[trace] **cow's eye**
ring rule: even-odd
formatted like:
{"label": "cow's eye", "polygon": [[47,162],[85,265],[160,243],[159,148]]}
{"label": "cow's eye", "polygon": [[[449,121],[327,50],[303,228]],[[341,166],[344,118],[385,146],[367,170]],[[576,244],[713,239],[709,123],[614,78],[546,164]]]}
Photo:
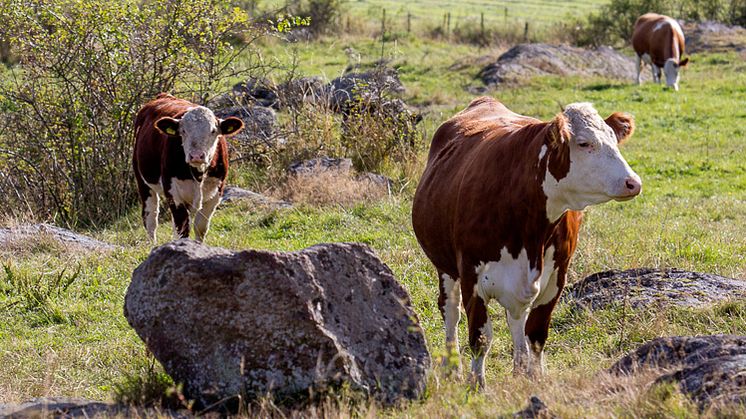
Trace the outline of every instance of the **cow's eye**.
{"label": "cow's eye", "polygon": [[214,134],[218,131],[217,130],[216,128],[212,128],[211,131],[212,134]]}
{"label": "cow's eye", "polygon": [[582,142],[577,145],[582,148],[587,148],[591,146],[592,145],[588,142]]}

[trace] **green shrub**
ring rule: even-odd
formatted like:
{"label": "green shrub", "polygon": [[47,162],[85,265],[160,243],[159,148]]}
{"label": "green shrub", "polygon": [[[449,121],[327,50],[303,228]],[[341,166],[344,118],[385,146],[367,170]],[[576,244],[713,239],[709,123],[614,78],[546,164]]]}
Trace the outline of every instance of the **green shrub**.
{"label": "green shrub", "polygon": [[712,20],[730,24],[743,24],[746,20],[746,0],[613,0],[608,4],[602,7],[599,12],[592,13],[584,20],[576,20],[570,27],[575,28],[571,31],[574,43],[581,45],[625,44],[630,42],[636,19],[645,13],[653,12],[667,15],[677,19],[692,21]]}
{"label": "green shrub", "polygon": [[20,61],[0,87],[0,108],[4,111],[0,119],[0,192],[11,200],[0,212],[13,214],[33,212],[38,218],[54,218],[65,224],[95,225],[108,222],[127,211],[136,198],[131,171],[134,116],[140,105],[162,91],[169,91],[183,97],[202,100],[229,75],[232,59],[248,45],[231,45],[237,33],[250,32],[249,20],[246,13],[223,2],[210,0],[23,0],[2,0],[0,38],[8,41],[14,54]]}

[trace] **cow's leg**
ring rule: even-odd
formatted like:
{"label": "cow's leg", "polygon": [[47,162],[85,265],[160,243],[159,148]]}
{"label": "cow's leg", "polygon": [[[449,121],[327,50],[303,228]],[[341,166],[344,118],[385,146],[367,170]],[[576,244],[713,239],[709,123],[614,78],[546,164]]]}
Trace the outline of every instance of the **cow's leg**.
{"label": "cow's leg", "polygon": [[210,220],[216,208],[220,201],[220,194],[216,194],[211,199],[204,201],[201,209],[197,210],[194,219],[194,227],[196,239],[197,241],[202,242],[209,228]]}
{"label": "cow's leg", "polygon": [[506,313],[507,323],[511,334],[513,345],[513,375],[522,375],[528,372],[530,363],[528,345],[528,341],[526,335],[526,324],[529,313],[529,307],[525,307],[527,309],[510,311],[506,309]]}
{"label": "cow's leg", "polygon": [[451,278],[448,274],[438,271],[439,277],[439,294],[438,305],[444,320],[445,330],[446,354],[443,360],[443,366],[447,368],[455,366],[456,371],[460,373],[461,369],[461,365],[459,353],[458,326],[461,314],[460,310],[461,298],[460,280]]}
{"label": "cow's leg", "polygon": [[661,79],[660,81],[661,72],[660,68],[654,64],[651,64],[651,65],[653,76],[654,83],[660,83]]}
{"label": "cow's leg", "polygon": [[188,238],[190,229],[189,224],[189,213],[186,204],[178,204],[178,205],[171,200],[169,203],[169,207],[172,214],[173,219],[174,231],[174,236],[178,238]]}
{"label": "cow's leg", "polygon": [[158,224],[159,208],[160,201],[157,193],[151,190],[149,196],[146,200],[143,207],[143,220],[149,238],[154,244],[156,241],[156,232]]}
{"label": "cow's leg", "polygon": [[535,376],[544,373],[546,369],[543,354],[543,350],[548,336],[548,332],[552,313],[559,299],[566,280],[566,272],[567,266],[560,266],[558,270],[554,270],[548,280],[547,290],[554,290],[552,295],[546,295],[542,294],[534,303],[538,304],[531,309],[525,328],[525,333],[528,339],[532,359],[529,368],[529,375]]}
{"label": "cow's leg", "polygon": [[156,191],[152,190],[136,173],[138,191],[142,206],[142,218],[145,229],[151,242],[155,243],[155,233],[158,225],[159,205],[159,197]]}
{"label": "cow's leg", "polygon": [[642,66],[643,64],[641,56],[636,54],[636,59],[637,57],[636,63],[637,63],[636,67],[637,71],[637,84],[640,85],[642,84],[641,76]]}
{"label": "cow's leg", "polygon": [[467,316],[470,348],[472,353],[472,361],[471,365],[472,371],[472,386],[476,388],[483,389],[485,385],[485,361],[492,343],[492,327],[491,322],[488,316],[487,303],[489,303],[476,293],[476,283],[477,277],[472,266],[471,272],[467,269],[461,270],[462,292],[462,300],[465,307]]}

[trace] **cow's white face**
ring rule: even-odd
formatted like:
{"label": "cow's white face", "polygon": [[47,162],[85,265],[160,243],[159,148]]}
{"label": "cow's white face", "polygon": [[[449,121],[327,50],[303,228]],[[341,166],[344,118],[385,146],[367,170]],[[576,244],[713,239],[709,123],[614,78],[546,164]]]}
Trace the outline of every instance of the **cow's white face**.
{"label": "cow's white face", "polygon": [[666,83],[667,87],[673,87],[675,91],[679,91],[679,66],[674,59],[668,59],[664,65],[664,72],[666,79]]}
{"label": "cow's white face", "polygon": [[243,127],[243,123],[239,118],[231,117],[220,121],[209,108],[200,106],[187,111],[181,119],[169,118],[160,118],[155,125],[158,130],[170,137],[181,137],[186,163],[201,171],[205,171],[212,161],[216,151],[220,135],[227,136],[236,135]]}
{"label": "cow's white face", "polygon": [[[617,112],[605,120],[601,118],[595,109],[588,103],[571,104],[564,110],[565,136],[562,146],[569,146],[569,169],[564,177],[558,179],[548,170],[544,178],[543,188],[547,197],[547,215],[553,222],[566,210],[581,210],[588,206],[613,200],[623,201],[631,199],[641,192],[641,179],[629,166],[619,151],[618,144],[630,136],[634,129],[634,120],[629,116]],[[555,121],[562,118],[558,116]]]}

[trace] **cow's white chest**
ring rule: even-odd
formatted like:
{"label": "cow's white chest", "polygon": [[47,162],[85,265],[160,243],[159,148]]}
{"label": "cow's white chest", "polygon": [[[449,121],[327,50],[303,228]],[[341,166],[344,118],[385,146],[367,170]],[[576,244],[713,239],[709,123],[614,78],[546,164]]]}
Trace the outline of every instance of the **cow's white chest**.
{"label": "cow's white chest", "polygon": [[201,209],[205,201],[212,199],[218,194],[218,190],[220,183],[220,179],[213,177],[207,177],[201,182],[194,180],[183,180],[172,178],[171,187],[169,191],[176,205],[184,205],[188,206],[190,210],[196,211]]}
{"label": "cow's white chest", "polygon": [[554,268],[553,258],[554,250],[551,246],[544,253],[545,265],[543,272],[531,267],[525,249],[521,250],[517,257],[513,257],[505,247],[501,251],[500,260],[482,263],[475,268],[478,280],[477,285],[477,294],[486,302],[494,298],[515,318],[532,306],[537,297],[543,296],[546,291],[550,291]]}

